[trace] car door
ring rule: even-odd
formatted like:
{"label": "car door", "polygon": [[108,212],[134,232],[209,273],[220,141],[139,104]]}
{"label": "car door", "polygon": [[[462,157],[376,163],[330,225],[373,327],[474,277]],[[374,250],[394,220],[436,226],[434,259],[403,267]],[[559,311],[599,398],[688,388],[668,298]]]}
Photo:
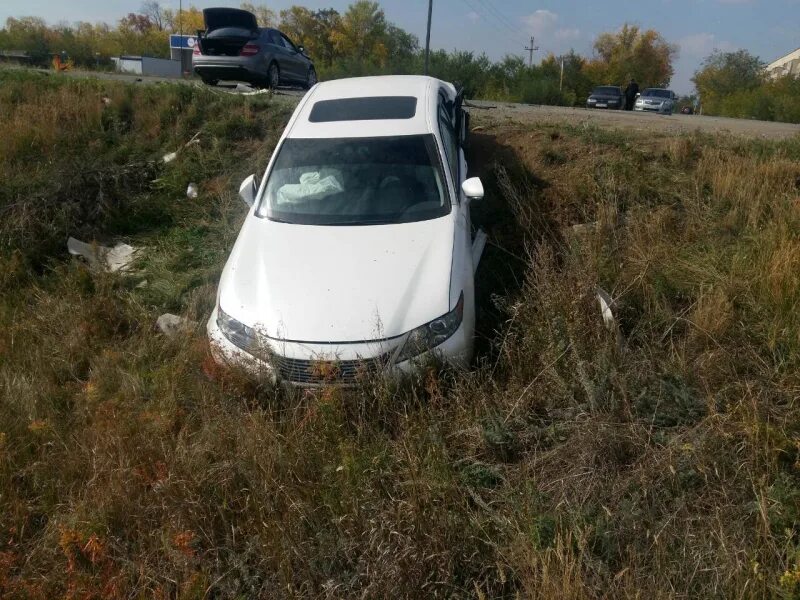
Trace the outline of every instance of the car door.
{"label": "car door", "polygon": [[474,331],[476,315],[475,298],[475,270],[476,266],[471,229],[469,201],[462,192],[461,185],[466,176],[466,164],[461,146],[460,137],[456,129],[455,103],[444,89],[439,96],[439,102],[437,112],[439,129],[444,152],[445,166],[453,185],[453,200],[456,212],[456,221],[453,233],[453,253],[451,271],[451,301],[462,291],[465,299],[463,321],[467,331]]}
{"label": "car door", "polygon": [[286,50],[287,74],[294,82],[301,82],[306,80],[306,66],[301,53],[289,38],[283,34],[279,33],[283,47]]}
{"label": "car door", "polygon": [[441,93],[439,98],[438,113],[438,123],[446,161],[445,165],[453,182],[454,194],[454,199],[457,204],[457,222],[455,230],[453,265],[453,276],[459,278],[466,295],[472,296],[474,285],[473,243],[469,201],[462,192],[461,185],[466,177],[466,163],[461,145],[460,136],[456,130],[455,107],[453,101]]}

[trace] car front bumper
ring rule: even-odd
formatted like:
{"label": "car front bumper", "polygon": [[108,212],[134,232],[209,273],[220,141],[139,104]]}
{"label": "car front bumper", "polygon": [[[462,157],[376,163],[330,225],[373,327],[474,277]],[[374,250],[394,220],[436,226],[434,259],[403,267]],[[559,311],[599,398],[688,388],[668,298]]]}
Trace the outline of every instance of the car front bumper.
{"label": "car front bumper", "polygon": [[233,344],[222,332],[217,323],[217,307],[207,322],[207,331],[213,358],[218,364],[238,367],[253,375],[302,387],[319,387],[329,385],[356,385],[372,374],[396,378],[405,374],[412,374],[434,357],[459,368],[467,368],[472,356],[473,345],[472,332],[468,332],[464,324],[447,340],[432,351],[410,360],[395,362],[405,344],[408,334],[387,340],[353,343],[311,343],[268,340],[263,355],[271,355],[271,359],[259,358]]}
{"label": "car front bumper", "polygon": [[640,112],[656,112],[661,113],[672,112],[669,108],[662,104],[658,105],[638,104],[634,106],[634,110]]}
{"label": "car front bumper", "polygon": [[619,110],[624,107],[622,104],[602,103],[587,103],[586,108],[590,109],[613,110]]}

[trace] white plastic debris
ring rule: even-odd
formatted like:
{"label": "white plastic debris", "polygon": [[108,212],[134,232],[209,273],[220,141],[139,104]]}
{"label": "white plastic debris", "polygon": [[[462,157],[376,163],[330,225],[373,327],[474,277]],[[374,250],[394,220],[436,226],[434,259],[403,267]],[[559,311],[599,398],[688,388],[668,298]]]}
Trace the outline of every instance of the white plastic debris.
{"label": "white plastic debris", "polygon": [[198,188],[197,184],[193,183],[190,183],[187,188],[187,198],[192,199],[196,199],[198,196],[199,191]]}
{"label": "white plastic debris", "polygon": [[606,328],[610,331],[616,334],[618,350],[622,350],[625,346],[625,339],[619,327],[613,311],[615,303],[609,294],[598,285],[595,290],[598,301],[600,305],[602,317]]}
{"label": "white plastic debris", "polygon": [[167,154],[162,157],[162,161],[165,163],[169,163],[173,161],[177,158],[178,154],[177,152],[172,152]]}
{"label": "white plastic debris", "polygon": [[102,103],[106,106],[108,106],[111,104],[111,100],[109,97],[105,96],[104,95],[101,99]]}
{"label": "white plastic debris", "polygon": [[616,329],[616,321],[612,310],[613,300],[607,292],[598,286],[596,290],[597,297],[601,308],[601,313],[606,327],[610,330]]}
{"label": "white plastic debris", "polygon": [[67,242],[67,247],[70,254],[83,257],[92,269],[101,270],[105,270],[113,272],[126,271],[129,266],[134,260],[139,250],[127,244],[118,244],[112,248],[83,242],[74,238],[70,237]]}
{"label": "white plastic debris", "polygon": [[157,329],[166,336],[171,337],[194,326],[194,322],[184,317],[168,313],[163,314],[157,319],[156,324]]}
{"label": "white plastic debris", "polygon": [[269,90],[264,88],[259,89],[251,87],[251,86],[238,83],[235,88],[232,89],[232,93],[240,95],[248,95],[246,96],[265,94],[269,93]]}

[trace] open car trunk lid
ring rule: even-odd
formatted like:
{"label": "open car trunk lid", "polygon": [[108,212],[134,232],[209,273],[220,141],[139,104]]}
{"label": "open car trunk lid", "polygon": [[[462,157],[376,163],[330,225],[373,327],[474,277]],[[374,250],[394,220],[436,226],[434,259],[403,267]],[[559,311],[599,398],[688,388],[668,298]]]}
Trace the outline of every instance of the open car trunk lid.
{"label": "open car trunk lid", "polygon": [[209,55],[237,56],[245,44],[258,37],[259,33],[256,17],[248,11],[230,8],[210,8],[203,11],[206,30],[199,37],[199,43],[201,54]]}
{"label": "open car trunk lid", "polygon": [[255,15],[245,10],[230,8],[208,8],[203,10],[204,20],[206,28],[206,32],[210,33],[215,30],[226,28],[242,29],[254,32],[258,32],[258,25]]}

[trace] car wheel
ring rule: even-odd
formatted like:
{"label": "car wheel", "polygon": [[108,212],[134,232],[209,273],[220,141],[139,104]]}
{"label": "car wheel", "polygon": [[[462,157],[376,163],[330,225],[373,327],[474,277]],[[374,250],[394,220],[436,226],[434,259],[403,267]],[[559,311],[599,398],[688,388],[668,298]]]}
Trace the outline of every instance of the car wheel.
{"label": "car wheel", "polygon": [[305,89],[309,89],[313,87],[317,82],[317,75],[315,70],[313,66],[310,67],[308,72],[307,77],[305,84]]}
{"label": "car wheel", "polygon": [[277,64],[273,62],[270,66],[268,70],[267,79],[268,87],[273,90],[277,88],[280,82],[280,72],[279,68]]}
{"label": "car wheel", "polygon": [[210,86],[216,86],[218,83],[218,79],[202,78],[203,83]]}

